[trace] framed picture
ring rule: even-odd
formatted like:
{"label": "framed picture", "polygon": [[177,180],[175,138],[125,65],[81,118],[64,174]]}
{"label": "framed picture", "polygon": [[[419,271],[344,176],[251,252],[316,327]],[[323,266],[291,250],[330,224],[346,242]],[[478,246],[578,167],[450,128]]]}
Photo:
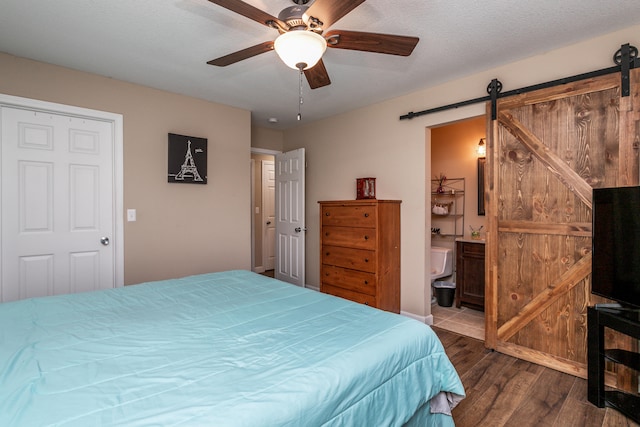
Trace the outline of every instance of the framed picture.
{"label": "framed picture", "polygon": [[173,183],[182,183],[207,184],[207,139],[168,133],[168,182]]}
{"label": "framed picture", "polygon": [[375,199],[375,184],[376,178],[356,178],[356,200],[363,199]]}
{"label": "framed picture", "polygon": [[484,189],[485,177],[485,170],[486,158],[478,158],[477,162],[478,176],[478,208],[477,213],[480,217],[485,215],[485,193]]}

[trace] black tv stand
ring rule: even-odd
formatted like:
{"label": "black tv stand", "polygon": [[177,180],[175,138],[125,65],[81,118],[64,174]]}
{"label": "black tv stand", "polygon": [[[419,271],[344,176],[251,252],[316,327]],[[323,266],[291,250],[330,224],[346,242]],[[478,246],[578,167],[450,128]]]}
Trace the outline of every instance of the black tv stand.
{"label": "black tv stand", "polygon": [[604,328],[607,327],[640,340],[640,310],[606,305],[599,305],[588,309],[588,401],[599,407],[612,407],[637,423],[640,423],[640,396],[619,390],[605,390],[604,380],[605,360],[625,365],[640,372],[640,354],[620,349],[605,349],[604,342]]}
{"label": "black tv stand", "polygon": [[593,306],[597,309],[605,308],[610,309],[619,309],[623,307],[618,303],[598,303]]}
{"label": "black tv stand", "polygon": [[640,313],[640,308],[634,307],[635,306],[622,305],[618,303],[599,303],[594,305],[594,308],[600,310],[605,309],[611,311],[609,312],[618,313],[628,312],[631,313]]}

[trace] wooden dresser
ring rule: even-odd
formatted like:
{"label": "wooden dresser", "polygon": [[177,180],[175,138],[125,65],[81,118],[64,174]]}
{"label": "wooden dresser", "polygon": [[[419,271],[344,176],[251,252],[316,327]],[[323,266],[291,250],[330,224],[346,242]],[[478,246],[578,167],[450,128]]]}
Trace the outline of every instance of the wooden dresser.
{"label": "wooden dresser", "polygon": [[392,312],[400,313],[400,201],[367,199],[346,201],[320,201],[321,280],[320,291]]}

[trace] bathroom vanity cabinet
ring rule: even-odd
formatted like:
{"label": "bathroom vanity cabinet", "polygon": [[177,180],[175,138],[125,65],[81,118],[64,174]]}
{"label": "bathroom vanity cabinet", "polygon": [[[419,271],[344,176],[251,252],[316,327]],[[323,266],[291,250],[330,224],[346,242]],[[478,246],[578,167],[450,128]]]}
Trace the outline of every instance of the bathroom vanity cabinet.
{"label": "bathroom vanity cabinet", "polygon": [[481,241],[477,241],[456,240],[456,307],[459,308],[463,305],[478,310],[484,311],[485,271],[485,244]]}
{"label": "bathroom vanity cabinet", "polygon": [[345,201],[320,201],[321,284],[320,291],[392,312],[400,313],[400,201],[386,200],[363,200]]}

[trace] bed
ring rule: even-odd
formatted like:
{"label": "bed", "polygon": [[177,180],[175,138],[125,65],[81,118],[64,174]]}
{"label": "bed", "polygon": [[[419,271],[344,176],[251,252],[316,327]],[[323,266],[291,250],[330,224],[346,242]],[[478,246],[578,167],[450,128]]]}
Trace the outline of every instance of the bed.
{"label": "bed", "polygon": [[418,321],[292,285],[251,272],[238,270],[142,284],[101,291],[30,299],[0,304],[0,426],[148,426],[442,426],[455,425],[449,411],[465,394],[459,378],[432,329]]}

